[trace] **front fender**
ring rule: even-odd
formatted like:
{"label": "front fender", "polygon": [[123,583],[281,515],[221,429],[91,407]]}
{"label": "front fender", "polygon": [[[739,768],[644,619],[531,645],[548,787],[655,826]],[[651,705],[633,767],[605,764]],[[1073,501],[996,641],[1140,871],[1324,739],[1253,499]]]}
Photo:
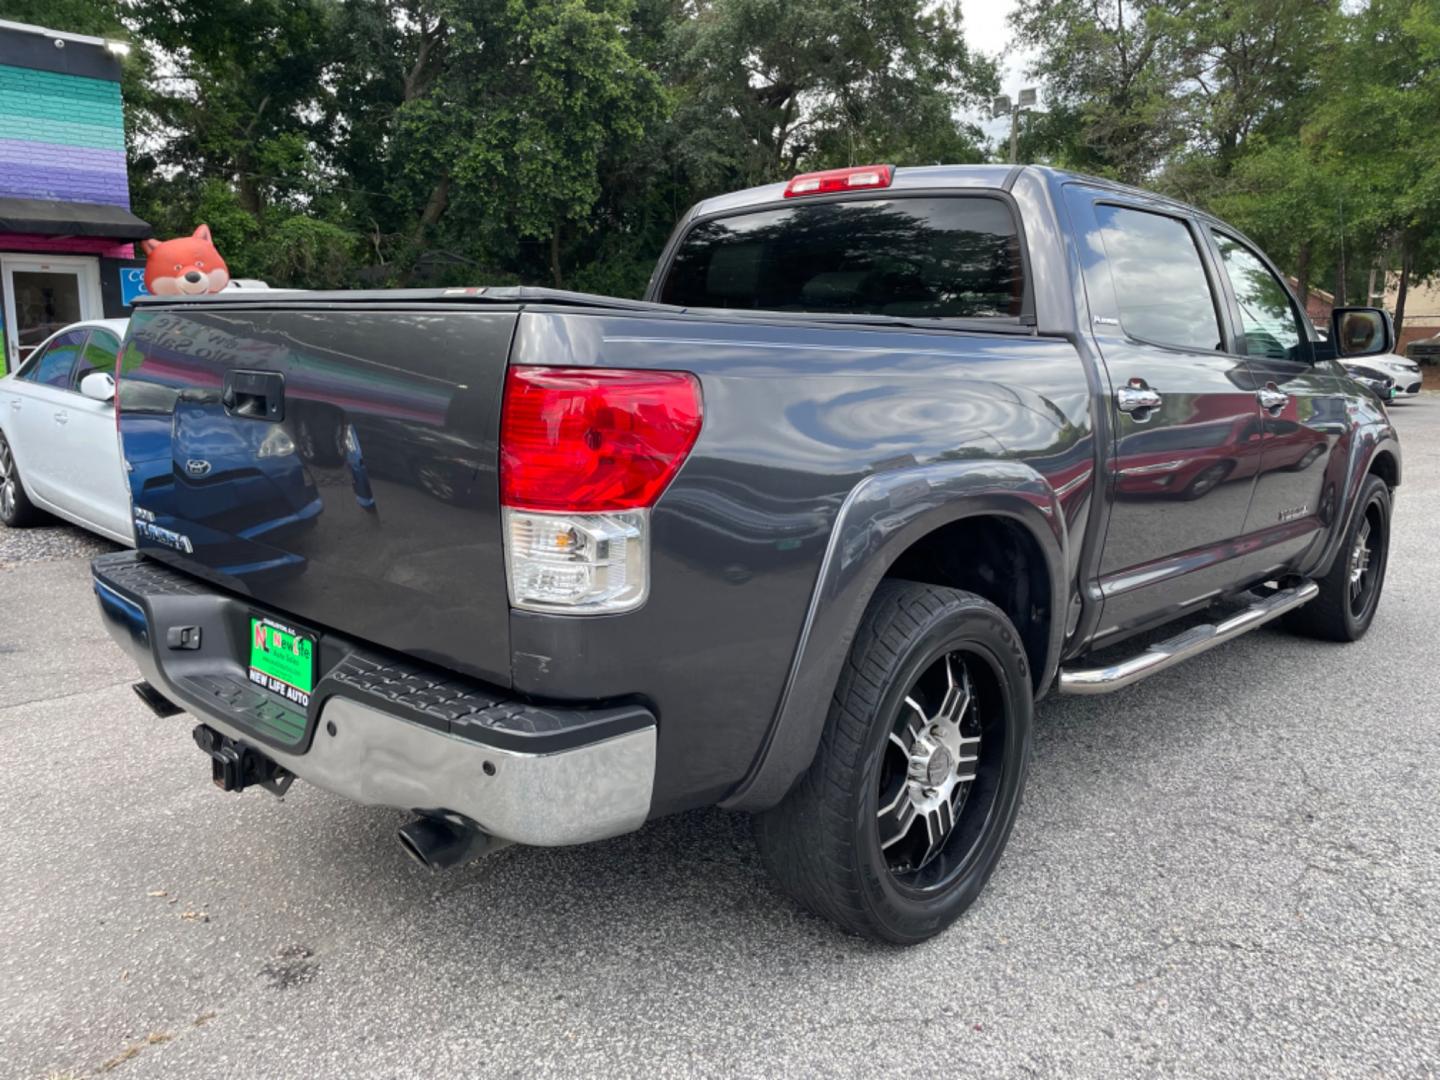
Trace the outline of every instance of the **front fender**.
{"label": "front fender", "polygon": [[890,567],[910,546],[934,530],[969,517],[994,516],[1009,518],[1028,530],[1044,554],[1051,587],[1051,624],[1045,664],[1036,685],[1043,688],[1053,677],[1063,636],[1069,538],[1059,500],[1050,485],[1033,468],[1013,460],[948,461],[870,475],[850,491],[837,515],[780,702],[756,760],[744,782],[720,804],[728,809],[757,811],[777,804],[814,758],[833,691],[870,598]]}

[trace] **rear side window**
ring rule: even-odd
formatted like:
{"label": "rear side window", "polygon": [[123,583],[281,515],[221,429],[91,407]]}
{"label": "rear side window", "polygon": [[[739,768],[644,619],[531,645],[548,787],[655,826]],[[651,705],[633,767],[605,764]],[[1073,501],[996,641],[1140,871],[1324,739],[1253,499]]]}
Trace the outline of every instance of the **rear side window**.
{"label": "rear side window", "polygon": [[691,228],[678,248],[659,299],[680,306],[805,312],[871,314],[919,318],[1018,317],[1021,313],[1024,281],[1018,234],[1009,207],[1000,199],[980,197],[934,197],[810,203],[704,221]]}
{"label": "rear side window", "polygon": [[1169,216],[1099,203],[1096,208],[1123,328],[1129,336],[1147,342],[1189,350],[1210,351],[1224,348],[1215,303],[1194,238],[1185,223]]}
{"label": "rear side window", "polygon": [[39,384],[52,386],[61,389],[70,389],[71,375],[89,332],[82,329],[63,334],[52,341],[34,364],[27,367],[23,377]]}
{"label": "rear side window", "polygon": [[100,330],[94,330],[79,356],[72,379],[72,386],[78,389],[80,381],[87,375],[97,371],[113,375],[119,343],[112,335]]}

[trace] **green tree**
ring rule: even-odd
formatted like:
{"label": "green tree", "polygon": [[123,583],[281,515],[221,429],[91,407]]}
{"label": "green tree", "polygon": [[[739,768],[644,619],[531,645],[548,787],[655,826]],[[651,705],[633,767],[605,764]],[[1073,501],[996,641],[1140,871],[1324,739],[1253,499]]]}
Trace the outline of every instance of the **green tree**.
{"label": "green tree", "polygon": [[566,248],[592,231],[607,160],[639,141],[664,112],[665,100],[657,76],[631,52],[624,32],[635,12],[631,0],[543,0],[534,3],[439,0],[400,4],[354,0],[340,16],[349,42],[335,73],[335,124],[342,129],[335,160],[354,180],[345,202],[372,226],[376,257],[397,259],[402,281],[411,278],[432,247],[446,250],[445,264],[464,271],[496,266],[543,272],[557,286],[566,280]]}
{"label": "green tree", "polygon": [[1018,42],[1039,53],[1030,73],[1040,79],[1048,112],[1034,127],[1035,138],[1048,138],[1047,154],[1062,165],[1134,183],[1144,183],[1192,138],[1191,119],[1181,87],[1185,69],[1184,44],[1165,5],[1157,0],[1120,0],[1104,7],[1091,0],[1021,0],[1010,19]]}
{"label": "green tree", "polygon": [[314,195],[319,182],[315,146],[333,7],[327,0],[254,0],[240,5],[226,0],[138,0],[126,10],[137,34],[165,59],[156,69],[153,91],[145,104],[163,133],[152,155],[157,173],[173,172],[179,184],[221,178],[234,185],[241,207],[258,216],[270,202],[292,203]]}
{"label": "green tree", "polygon": [[1048,137],[1050,151],[1066,164],[1135,182],[1149,182],[1183,162],[1188,188],[1216,183],[1229,173],[1249,136],[1295,134],[1316,84],[1315,66],[1324,54],[1321,47],[1336,12],[1336,0],[1255,0],[1240,5],[1223,0],[1125,0],[1104,6],[1087,0],[1022,0],[1011,20],[1020,41],[1041,52],[1033,70],[1045,87],[1050,114],[1037,122],[1037,135]]}
{"label": "green tree", "polygon": [[966,49],[958,4],[902,0],[701,0],[676,32],[671,77],[679,102],[676,113],[680,162],[701,191],[710,192],[782,179],[800,170],[889,160],[902,163],[982,160],[979,129],[955,119],[962,110],[984,103],[997,88],[994,65]]}
{"label": "green tree", "polygon": [[1440,272],[1440,107],[1440,5],[1433,0],[1374,0],[1345,20],[1326,67],[1326,91],[1312,124],[1315,137],[1325,143],[1329,168],[1344,180],[1350,225],[1369,251],[1392,256],[1388,263],[1399,271],[1401,285],[1395,312],[1396,332],[1403,330],[1407,287]]}
{"label": "green tree", "polygon": [[[161,236],[188,234],[200,220],[207,222],[233,274],[301,286],[339,284],[352,278],[351,255],[358,245],[335,201],[336,176],[328,161],[330,141],[324,120],[330,93],[327,77],[338,9],[333,0],[251,0],[243,5],[216,0],[134,0],[120,8],[129,32],[152,63],[147,87],[135,100],[129,100],[131,201]],[[326,236],[325,257],[316,257],[319,236]]]}

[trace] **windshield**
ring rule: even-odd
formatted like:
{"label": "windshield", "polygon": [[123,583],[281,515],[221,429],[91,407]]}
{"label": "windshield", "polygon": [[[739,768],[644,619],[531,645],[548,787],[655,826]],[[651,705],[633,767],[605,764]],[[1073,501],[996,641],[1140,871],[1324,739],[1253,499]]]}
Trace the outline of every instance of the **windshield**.
{"label": "windshield", "polygon": [[1017,317],[1021,313],[1023,278],[1018,236],[1009,207],[997,198],[971,196],[887,199],[803,204],[699,222],[683,237],[659,298],[664,302],[682,306],[808,312],[869,314],[929,318]]}

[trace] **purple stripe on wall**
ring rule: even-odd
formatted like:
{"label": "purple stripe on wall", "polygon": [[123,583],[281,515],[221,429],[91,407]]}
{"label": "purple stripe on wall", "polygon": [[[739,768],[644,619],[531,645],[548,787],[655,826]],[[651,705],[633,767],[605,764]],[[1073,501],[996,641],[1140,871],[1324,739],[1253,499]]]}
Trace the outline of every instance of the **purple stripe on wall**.
{"label": "purple stripe on wall", "polygon": [[43,165],[61,163],[68,168],[125,171],[125,151],[72,146],[43,142],[12,139],[0,139],[0,163],[11,163]]}
{"label": "purple stripe on wall", "polygon": [[125,171],[111,172],[25,165],[6,164],[0,167],[0,196],[36,199],[48,199],[107,204],[129,208],[128,182]]}

